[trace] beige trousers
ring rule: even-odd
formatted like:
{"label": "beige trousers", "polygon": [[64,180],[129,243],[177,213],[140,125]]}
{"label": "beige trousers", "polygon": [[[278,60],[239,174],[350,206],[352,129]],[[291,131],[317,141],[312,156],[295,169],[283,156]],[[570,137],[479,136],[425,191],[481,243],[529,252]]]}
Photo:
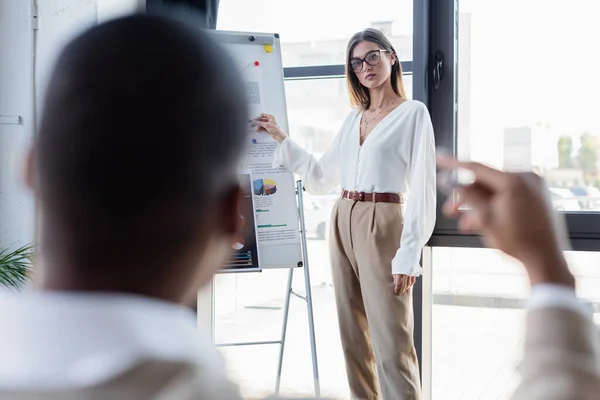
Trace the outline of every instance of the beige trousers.
{"label": "beige trousers", "polygon": [[393,277],[391,271],[391,262],[399,246],[403,223],[402,207],[398,204],[363,202],[340,199],[333,208],[330,242],[332,272],[341,339],[350,389],[354,400],[407,400],[420,399],[420,383],[418,363],[413,340],[413,326],[412,289],[398,296],[393,292]]}

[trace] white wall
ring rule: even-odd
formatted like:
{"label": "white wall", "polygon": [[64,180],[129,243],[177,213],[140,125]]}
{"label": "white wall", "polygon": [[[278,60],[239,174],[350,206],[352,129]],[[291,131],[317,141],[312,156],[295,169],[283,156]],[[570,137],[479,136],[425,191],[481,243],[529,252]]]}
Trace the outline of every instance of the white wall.
{"label": "white wall", "polygon": [[[37,105],[42,105],[49,76],[57,56],[66,43],[76,35],[97,24],[97,0],[38,0],[39,28],[37,32],[36,59],[36,73]],[[38,117],[41,117],[41,107],[38,107]]]}
{"label": "white wall", "polygon": [[[31,194],[23,183],[23,173],[24,157],[31,144],[35,129],[34,118],[39,118],[49,76],[56,58],[63,46],[77,34],[101,22],[142,9],[146,0],[0,0],[0,115],[21,116],[21,123],[16,125],[0,123],[0,249],[22,245],[34,241],[34,227],[35,205]],[[34,33],[32,21],[32,10],[35,2],[38,9],[38,30]]]}
{"label": "white wall", "polygon": [[33,198],[23,182],[24,158],[31,143],[34,129],[33,100],[33,43],[32,12],[30,0],[0,0],[0,116],[20,116],[20,124],[5,124],[0,122],[0,249],[12,248],[32,242],[34,233],[34,205]]}
{"label": "white wall", "polygon": [[73,37],[95,25],[123,15],[135,12],[144,8],[145,0],[38,0],[39,26],[37,41],[37,50],[36,65],[37,71],[38,105],[44,96],[48,78],[55,60],[63,46]]}
{"label": "white wall", "polygon": [[145,10],[146,0],[97,0],[98,6],[98,21],[103,22],[113,18],[120,17],[120,16]]}

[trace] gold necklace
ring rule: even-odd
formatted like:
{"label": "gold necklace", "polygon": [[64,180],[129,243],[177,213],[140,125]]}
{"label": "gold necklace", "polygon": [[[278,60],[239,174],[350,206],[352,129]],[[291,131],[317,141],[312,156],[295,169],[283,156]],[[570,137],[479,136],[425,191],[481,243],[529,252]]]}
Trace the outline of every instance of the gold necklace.
{"label": "gold necklace", "polygon": [[[390,104],[394,102],[395,102],[396,99],[392,99],[394,100],[389,100],[382,102],[382,104],[378,107],[385,107]],[[373,112],[373,113],[377,111],[378,108],[369,108],[369,111]]]}
{"label": "gold necklace", "polygon": [[[396,99],[393,100],[384,102],[383,102],[381,106],[378,108],[380,109],[379,113],[369,121],[368,122],[366,117],[364,111],[361,118],[364,125],[363,132],[360,132],[360,136],[363,141],[365,140],[368,135],[368,126],[378,118],[382,113],[385,110],[395,103]],[[375,112],[376,108],[371,110],[373,111],[371,112]]]}

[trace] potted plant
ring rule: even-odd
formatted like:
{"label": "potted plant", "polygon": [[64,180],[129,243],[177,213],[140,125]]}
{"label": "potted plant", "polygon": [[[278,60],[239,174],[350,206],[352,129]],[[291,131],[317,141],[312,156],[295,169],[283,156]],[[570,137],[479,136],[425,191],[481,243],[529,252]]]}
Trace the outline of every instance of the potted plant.
{"label": "potted plant", "polygon": [[33,246],[29,245],[25,245],[15,250],[0,250],[0,287],[6,287],[14,289],[19,289],[28,281],[30,272],[32,267]]}

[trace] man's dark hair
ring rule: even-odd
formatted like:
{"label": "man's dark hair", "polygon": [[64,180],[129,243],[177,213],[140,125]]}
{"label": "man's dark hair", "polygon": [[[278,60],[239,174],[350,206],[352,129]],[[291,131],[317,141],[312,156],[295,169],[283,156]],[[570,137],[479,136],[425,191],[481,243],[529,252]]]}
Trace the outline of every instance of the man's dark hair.
{"label": "man's dark hair", "polygon": [[128,267],[137,272],[176,258],[196,240],[205,210],[233,187],[247,127],[247,111],[242,82],[233,67],[233,62],[206,32],[171,17],[136,15],[112,21],[93,28],[71,42],[59,57],[49,86],[35,150],[36,182],[42,202],[43,217],[51,231],[46,240],[49,249],[87,268]]}

